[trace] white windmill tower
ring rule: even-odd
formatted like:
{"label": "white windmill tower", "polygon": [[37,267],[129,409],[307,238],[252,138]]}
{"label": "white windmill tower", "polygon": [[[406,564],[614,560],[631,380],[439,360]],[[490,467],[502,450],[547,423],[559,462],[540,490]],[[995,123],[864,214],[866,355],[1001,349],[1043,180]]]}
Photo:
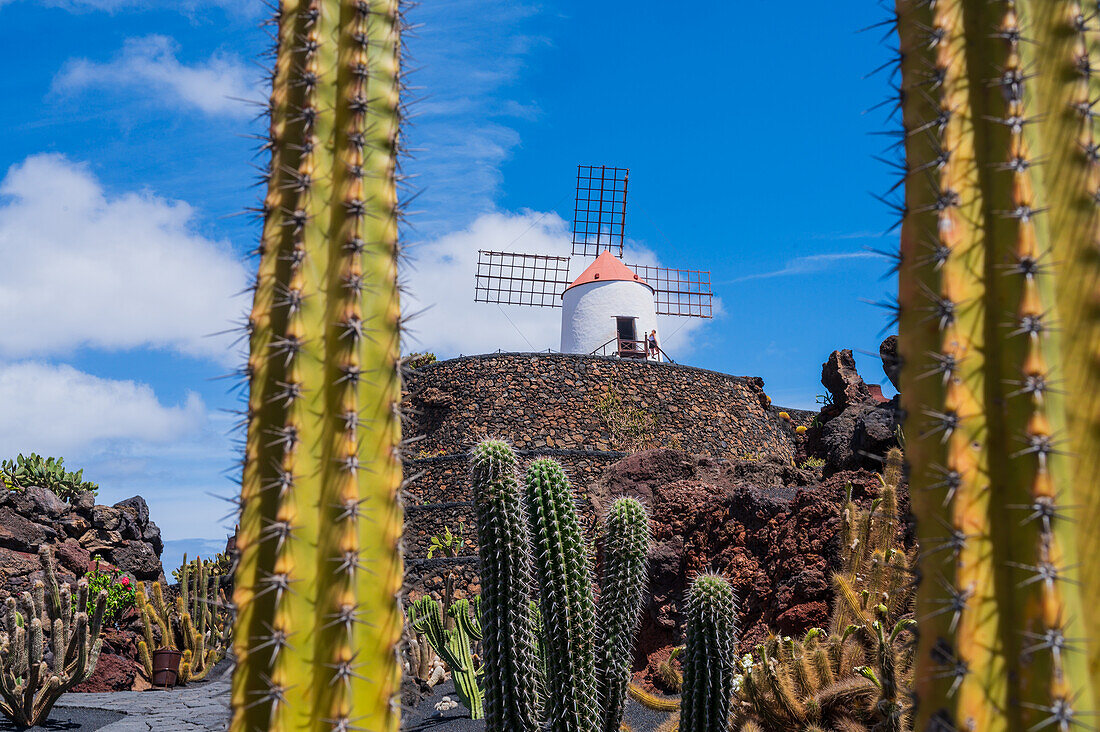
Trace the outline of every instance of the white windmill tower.
{"label": "white windmill tower", "polygon": [[[657,316],[712,317],[712,292],[709,272],[640,265],[627,265],[622,262],[628,169],[603,166],[578,166],[576,203],[573,224],[572,255],[595,258],[575,279],[570,280],[570,257],[480,250],[475,287],[475,302],[562,308],[561,352],[606,355],[640,359],[669,360],[662,349],[647,349],[647,335],[659,330]],[[655,335],[660,345],[660,332]]]}

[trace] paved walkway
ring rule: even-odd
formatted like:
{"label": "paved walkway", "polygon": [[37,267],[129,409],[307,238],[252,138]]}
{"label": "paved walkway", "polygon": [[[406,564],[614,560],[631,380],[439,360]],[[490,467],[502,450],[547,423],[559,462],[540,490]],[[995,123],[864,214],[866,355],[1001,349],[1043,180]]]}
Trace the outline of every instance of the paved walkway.
{"label": "paved walkway", "polygon": [[227,674],[224,679],[214,680],[168,691],[93,693],[72,693],[64,695],[55,706],[59,708],[108,710],[126,714],[124,718],[98,728],[99,732],[149,732],[153,730],[168,732],[196,732],[212,730],[224,730],[228,728],[230,683]]}

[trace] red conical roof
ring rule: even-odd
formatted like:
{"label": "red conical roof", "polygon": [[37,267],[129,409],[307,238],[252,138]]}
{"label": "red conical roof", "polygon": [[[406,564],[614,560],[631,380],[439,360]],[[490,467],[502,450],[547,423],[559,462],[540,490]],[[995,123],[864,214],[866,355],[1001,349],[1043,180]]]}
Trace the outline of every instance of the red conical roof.
{"label": "red conical roof", "polygon": [[648,287],[652,290],[652,286],[643,280],[609,251],[605,250],[581,273],[579,277],[570,284],[566,289],[567,290],[577,286],[594,282],[617,281],[636,281]]}

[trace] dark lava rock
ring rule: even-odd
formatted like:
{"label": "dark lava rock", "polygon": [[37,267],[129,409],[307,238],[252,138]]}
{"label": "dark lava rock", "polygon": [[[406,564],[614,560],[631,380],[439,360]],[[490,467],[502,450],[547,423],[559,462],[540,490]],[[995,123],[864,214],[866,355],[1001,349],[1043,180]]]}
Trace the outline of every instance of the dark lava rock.
{"label": "dark lava rock", "polygon": [[641,622],[634,669],[644,669],[652,653],[682,642],[682,607],[689,580],[702,571],[718,571],[728,576],[738,595],[742,651],[764,640],[769,628],[791,635],[825,623],[832,596],[830,577],[839,559],[838,530],[847,484],[852,482],[854,498],[863,501],[877,493],[878,477],[867,471],[846,471],[820,483],[815,473],[778,462],[717,460],[670,450],[655,450],[630,456],[610,467],[590,497],[594,505],[603,507],[622,494],[642,499],[650,509],[654,541],[649,562],[650,584]]}
{"label": "dark lava rock", "polygon": [[145,500],[140,496],[135,496],[116,503],[113,507],[124,511],[128,513],[135,519],[137,524],[140,529],[144,529],[149,523],[149,509]]}
{"label": "dark lava rock", "polygon": [[160,559],[149,544],[138,541],[122,541],[120,544],[110,549],[107,556],[108,560],[125,572],[133,574],[138,580],[147,581],[153,581],[158,579],[162,572]]}
{"label": "dark lava rock", "polygon": [[72,688],[72,692],[102,692],[129,691],[134,687],[138,672],[138,664],[134,660],[111,653],[101,652],[95,669],[91,677],[84,682]]}
{"label": "dark lava rock", "polygon": [[880,345],[879,352],[885,374],[895,389],[899,389],[899,381],[902,364],[898,349],[898,335],[889,335]]}
{"label": "dark lava rock", "polygon": [[831,392],[833,404],[842,410],[849,406],[873,402],[870,391],[862,378],[857,371],[852,351],[847,349],[832,352],[822,368],[821,382]]}
{"label": "dark lava rock", "polygon": [[817,423],[807,434],[806,450],[810,454],[824,459],[823,473],[826,477],[841,471],[865,469],[878,470],[887,451],[896,444],[897,416],[897,398],[883,403],[876,399],[855,368],[854,359],[850,350],[833,351],[822,368],[822,383],[830,392],[833,401],[820,412]]}

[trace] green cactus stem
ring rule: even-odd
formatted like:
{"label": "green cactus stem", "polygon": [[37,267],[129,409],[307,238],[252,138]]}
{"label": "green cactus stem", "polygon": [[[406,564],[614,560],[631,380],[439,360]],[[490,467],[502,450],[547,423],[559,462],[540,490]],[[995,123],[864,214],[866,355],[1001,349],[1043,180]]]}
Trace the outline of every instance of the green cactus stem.
{"label": "green cactus stem", "polygon": [[547,653],[548,691],[545,713],[553,732],[596,732],[600,727],[600,706],[596,688],[596,622],[591,565],[576,509],[574,494],[561,465],[552,459],[542,458],[531,462],[526,473],[526,492],[529,509],[542,621]]}
{"label": "green cactus stem", "polygon": [[728,732],[734,683],[737,636],[737,616],[735,596],[732,588],[725,578],[712,574],[702,574],[693,581],[689,590],[685,612],[685,649],[682,655],[683,683],[679,732]]}
{"label": "green cactus stem", "polygon": [[642,607],[650,542],[649,516],[640,502],[633,498],[625,497],[614,500],[604,522],[603,562],[598,610],[597,696],[602,706],[602,729],[606,732],[618,732],[621,725],[633,657],[634,639]]}
{"label": "green cactus stem", "polygon": [[411,627],[423,636],[448,667],[461,703],[469,710],[471,719],[480,719],[484,717],[483,704],[482,669],[475,668],[472,652],[473,643],[482,640],[482,631],[478,619],[470,614],[471,607],[468,599],[455,600],[448,610],[452,617],[452,628],[447,628],[444,622],[441,602],[426,596],[416,601],[408,610],[408,616]]}
{"label": "green cactus stem", "polygon": [[485,440],[475,448],[471,456],[471,481],[476,510],[482,591],[481,595],[486,732],[535,732],[540,729],[537,714],[535,637],[532,613],[527,595],[534,587],[528,518],[519,481],[518,464],[514,451],[500,440]]}
{"label": "green cactus stem", "polygon": [[31,592],[23,592],[18,599],[9,596],[0,610],[0,712],[19,728],[34,726],[45,722],[58,699],[68,690],[87,679],[94,673],[102,644],[100,636],[106,611],[107,591],[101,589],[89,614],[89,594],[87,580],[80,580],[77,587],[77,601],[73,605],[70,584],[57,585],[53,557],[47,546],[39,548],[39,560],[49,584],[48,601],[46,582],[36,580]]}
{"label": "green cactus stem", "polygon": [[270,117],[268,181],[253,307],[250,318],[249,394],[234,599],[237,611],[231,730],[353,728],[393,732],[399,727],[399,647],[403,617],[398,600],[403,574],[399,545],[402,532],[399,403],[399,298],[397,286],[398,211],[396,176],[400,118],[400,19],[398,0],[281,0],[278,7]]}
{"label": "green cactus stem", "polygon": [[897,0],[906,177],[899,270],[899,351],[912,500],[922,552],[916,616],[921,628],[914,675],[919,708],[916,729],[1042,730],[1096,724],[1100,620],[1091,609],[1100,598],[1100,547],[1082,509],[1097,508],[1099,319],[1097,313],[1100,166],[1093,109],[1098,91],[1095,8],[1072,0],[949,0]]}

